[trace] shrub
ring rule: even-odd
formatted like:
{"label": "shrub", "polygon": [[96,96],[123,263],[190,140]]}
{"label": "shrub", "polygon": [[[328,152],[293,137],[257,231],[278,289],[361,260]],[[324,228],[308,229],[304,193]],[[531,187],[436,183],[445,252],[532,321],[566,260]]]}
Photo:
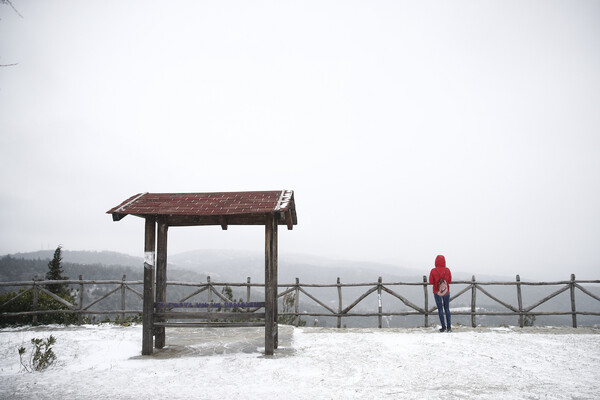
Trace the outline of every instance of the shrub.
{"label": "shrub", "polygon": [[51,365],[55,361],[56,357],[51,347],[56,341],[56,340],[52,335],[46,339],[36,338],[31,338],[32,350],[28,362],[23,361],[26,350],[22,345],[18,350],[21,365],[27,372],[42,371]]}
{"label": "shrub", "polygon": [[135,315],[130,315],[121,320],[120,316],[118,314],[115,318],[114,323],[115,324],[123,326],[130,326],[134,324],[139,324],[143,322],[142,314],[140,313],[139,313]]}
{"label": "shrub", "polygon": [[[0,295],[0,313],[9,312],[13,313],[33,311],[33,291],[29,291],[25,294],[26,289],[22,289],[17,292],[10,292]],[[39,324],[72,324],[77,322],[77,315],[70,313],[57,313],[53,314],[39,314],[37,319]],[[37,311],[54,310],[69,310],[67,306],[59,302],[40,290],[38,293],[38,304]],[[0,326],[15,325],[24,325],[32,323],[32,315],[8,316],[0,315]],[[69,296],[63,299],[70,302],[74,302],[73,297]],[[4,304],[18,295],[22,295],[8,304]]]}
{"label": "shrub", "polygon": [[523,326],[528,327],[530,327],[534,326],[536,318],[536,316],[534,315],[525,315],[523,321]]}

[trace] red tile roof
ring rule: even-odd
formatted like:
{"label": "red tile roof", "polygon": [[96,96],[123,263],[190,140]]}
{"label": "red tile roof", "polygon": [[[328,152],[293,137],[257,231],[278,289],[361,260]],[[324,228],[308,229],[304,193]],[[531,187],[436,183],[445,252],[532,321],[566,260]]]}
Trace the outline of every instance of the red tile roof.
{"label": "red tile roof", "polygon": [[113,219],[118,220],[129,214],[140,216],[192,216],[196,217],[235,216],[242,216],[280,212],[282,213],[289,212],[295,221],[295,209],[293,191],[289,190],[276,191],[228,192],[204,193],[145,193],[134,195],[117,206],[106,212],[113,215]]}

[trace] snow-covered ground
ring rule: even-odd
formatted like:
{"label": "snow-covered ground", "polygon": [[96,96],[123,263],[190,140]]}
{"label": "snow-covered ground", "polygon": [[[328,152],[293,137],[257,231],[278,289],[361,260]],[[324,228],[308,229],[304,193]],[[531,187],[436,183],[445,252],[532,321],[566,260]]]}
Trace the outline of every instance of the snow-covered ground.
{"label": "snow-covered ground", "polygon": [[[600,399],[600,328],[472,328],[457,327],[453,333],[440,333],[433,328],[395,329],[349,329],[280,327],[280,346],[273,357],[264,357],[264,330],[259,328],[214,329],[167,329],[167,347],[151,356],[141,356],[141,326],[88,325],[79,327],[52,326],[0,329],[0,397],[14,399],[57,399],[61,398],[128,399],[150,398],[192,399],[454,399]],[[31,338],[45,338],[52,334],[57,339],[54,349],[58,360],[45,372],[28,373],[21,370],[17,348],[21,346],[29,347]]]}

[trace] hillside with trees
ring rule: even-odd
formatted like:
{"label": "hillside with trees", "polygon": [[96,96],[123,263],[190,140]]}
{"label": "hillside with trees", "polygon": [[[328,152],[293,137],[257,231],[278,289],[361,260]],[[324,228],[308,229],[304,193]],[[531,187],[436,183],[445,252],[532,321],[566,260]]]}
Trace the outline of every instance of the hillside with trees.
{"label": "hillside with trees", "polygon": [[[280,292],[286,289],[286,285],[294,285],[297,276],[302,284],[334,284],[339,276],[342,283],[361,283],[376,284],[378,276],[382,276],[384,282],[422,282],[423,271],[398,268],[388,265],[364,262],[329,260],[310,256],[293,255],[280,258],[279,267]],[[244,283],[249,276],[254,284],[264,282],[264,255],[258,252],[249,252],[214,250],[198,250],[169,256],[168,281],[206,282],[209,275],[212,282],[229,283]],[[86,280],[121,280],[125,274],[127,281],[143,281],[143,259],[112,252],[62,251],[62,276],[77,281],[80,275]],[[39,280],[45,279],[53,255],[52,251],[13,254],[0,257],[0,281],[31,281],[36,275]],[[561,287],[523,286],[523,303],[529,306]],[[516,305],[516,289],[514,285],[488,286],[484,288],[505,303]],[[337,310],[338,294],[335,287],[322,288],[306,288],[306,290],[332,308]],[[536,311],[570,311],[569,291],[567,291],[539,307]],[[84,305],[112,291],[117,285],[90,285],[85,286]],[[417,316],[406,317],[394,316],[385,318],[384,326],[420,326],[423,322],[423,317]],[[477,318],[478,323],[484,325],[514,325],[518,323],[515,316],[483,316]],[[423,304],[423,286],[404,286],[400,289],[403,296],[416,304]],[[567,316],[542,316],[530,322],[538,325],[569,325],[571,317]],[[169,286],[167,296],[169,301],[178,301],[198,289],[193,287]],[[483,294],[477,293],[477,307],[492,312],[501,312],[507,310]],[[598,309],[598,302],[577,290],[577,309],[581,311],[593,311]],[[376,317],[348,317],[343,320],[344,325],[351,327],[371,327],[376,325]],[[362,295],[369,287],[344,287],[343,300],[346,306]],[[377,295],[373,293],[357,306],[353,311],[373,313],[377,308]],[[120,296],[112,295],[93,307],[99,310],[115,310],[121,307]],[[306,296],[300,295],[299,311],[322,313],[324,309]],[[385,294],[381,297],[386,311],[407,311],[404,305]],[[470,310],[471,295],[470,291],[451,302],[453,309]],[[336,317],[306,317],[309,325],[336,326]],[[141,299],[128,292],[126,303],[127,309],[141,309]],[[581,326],[600,324],[599,317],[581,315],[577,318]],[[514,282],[514,277],[493,277],[477,276],[477,281],[505,281]],[[246,298],[245,287],[233,287],[233,298]],[[260,287],[252,287],[252,298],[260,299],[263,292]],[[470,324],[470,316],[457,316],[454,320],[463,324]],[[470,281],[470,274],[456,274],[454,280]],[[69,290],[78,297],[79,284],[71,284]],[[587,288],[599,296],[600,288],[596,285]],[[451,292],[455,293],[465,286],[453,284]],[[0,292],[15,291],[14,287],[0,287]],[[194,298],[206,300],[206,291]],[[434,304],[430,294],[430,308]],[[433,313],[429,321],[436,321]],[[140,284],[136,290],[142,291]]]}

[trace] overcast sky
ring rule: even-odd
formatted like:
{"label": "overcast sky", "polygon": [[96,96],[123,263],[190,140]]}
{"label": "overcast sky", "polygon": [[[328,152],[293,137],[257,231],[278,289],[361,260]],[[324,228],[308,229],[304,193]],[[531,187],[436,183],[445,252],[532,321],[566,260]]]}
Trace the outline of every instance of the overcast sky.
{"label": "overcast sky", "polygon": [[[299,220],[293,231],[280,229],[280,254],[303,253],[341,259],[379,261],[428,271],[438,253],[446,255],[448,265],[456,271],[536,278],[600,278],[600,1],[174,1],[11,0],[22,18],[6,5],[0,5],[0,64],[16,64],[0,69],[0,254],[52,249],[61,243],[67,250],[107,250],[143,255],[143,219],[130,216],[116,223],[104,212],[139,192],[198,192],[293,189]],[[264,227],[231,227],[226,232],[217,227],[170,229],[169,253],[216,248],[264,251]]]}

